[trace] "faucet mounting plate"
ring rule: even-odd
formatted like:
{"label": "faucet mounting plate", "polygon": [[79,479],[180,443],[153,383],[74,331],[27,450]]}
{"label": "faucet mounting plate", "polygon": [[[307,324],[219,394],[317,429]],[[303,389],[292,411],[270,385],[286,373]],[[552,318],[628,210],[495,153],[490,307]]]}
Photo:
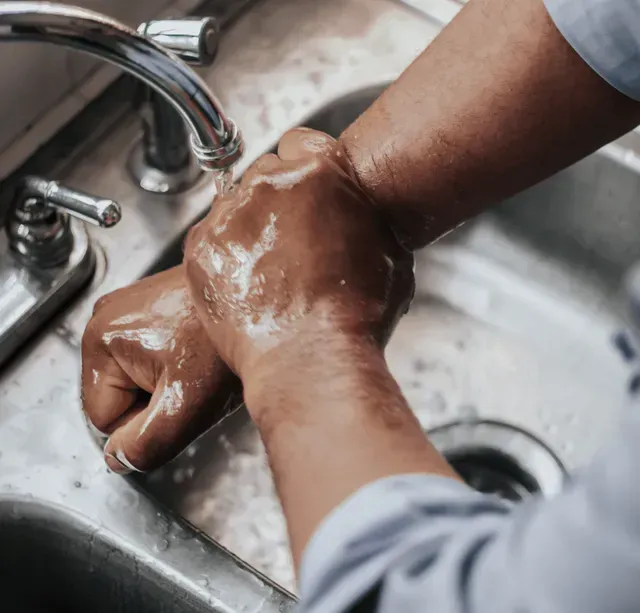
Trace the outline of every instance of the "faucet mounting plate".
{"label": "faucet mounting plate", "polygon": [[80,290],[91,278],[95,269],[95,256],[91,248],[89,236],[82,222],[71,220],[70,230],[73,234],[73,247],[68,261],[63,265],[50,268],[28,267],[15,259],[9,247],[8,240],[4,232],[0,232],[0,366],[4,363],[37,329],[51,318],[59,308]]}

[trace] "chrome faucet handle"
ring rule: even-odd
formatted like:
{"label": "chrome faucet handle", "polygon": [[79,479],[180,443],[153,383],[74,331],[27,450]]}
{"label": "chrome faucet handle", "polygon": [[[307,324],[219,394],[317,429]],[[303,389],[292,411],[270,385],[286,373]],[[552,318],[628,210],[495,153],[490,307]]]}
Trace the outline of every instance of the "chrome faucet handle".
{"label": "chrome faucet handle", "polygon": [[112,200],[91,195],[81,191],[69,188],[56,181],[52,181],[36,176],[26,176],[22,183],[21,200],[15,209],[19,210],[21,206],[23,210],[29,200],[35,199],[41,202],[39,206],[52,207],[63,213],[67,213],[88,223],[105,228],[112,227],[120,221],[122,216],[120,204]]}
{"label": "chrome faucet handle", "polygon": [[118,223],[121,218],[121,209],[116,201],[98,197],[64,186],[57,182],[34,176],[28,176],[23,179],[19,188],[16,199],[10,210],[6,226],[6,230],[11,250],[18,259],[27,265],[43,268],[48,268],[65,264],[73,250],[74,234],[71,228],[69,215],[98,226],[108,228]]}
{"label": "chrome faucet handle", "polygon": [[196,17],[192,18],[155,20],[142,23],[137,29],[138,33],[152,40],[175,54],[184,61],[190,64],[200,66],[206,66],[211,64],[215,58],[218,48],[220,36],[220,31],[216,20],[211,17]]}

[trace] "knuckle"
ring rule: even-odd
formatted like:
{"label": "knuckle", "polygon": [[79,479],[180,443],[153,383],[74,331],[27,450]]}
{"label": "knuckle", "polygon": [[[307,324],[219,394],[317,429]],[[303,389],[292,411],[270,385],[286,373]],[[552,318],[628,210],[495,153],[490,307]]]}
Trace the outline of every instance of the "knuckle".
{"label": "knuckle", "polygon": [[196,226],[192,227],[187,233],[184,243],[183,254],[183,258],[184,262],[192,261],[197,255],[199,245],[205,229],[206,219],[205,219]]}
{"label": "knuckle", "polygon": [[83,361],[90,360],[94,354],[96,349],[101,343],[101,326],[98,320],[94,314],[87,324],[83,333],[81,343],[81,349]]}
{"label": "knuckle", "polygon": [[97,315],[101,310],[105,308],[110,301],[111,294],[107,294],[97,299],[94,305],[93,310],[93,315]]}
{"label": "knuckle", "polygon": [[87,324],[83,333],[81,343],[81,349],[83,360],[90,357],[90,351],[94,345],[96,336],[95,331],[95,324],[92,318]]}

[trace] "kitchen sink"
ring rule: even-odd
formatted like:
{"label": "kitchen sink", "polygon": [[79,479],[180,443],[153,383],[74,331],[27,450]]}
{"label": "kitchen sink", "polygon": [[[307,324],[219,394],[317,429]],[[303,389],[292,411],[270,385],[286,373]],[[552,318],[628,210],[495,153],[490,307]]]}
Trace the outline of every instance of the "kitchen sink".
{"label": "kitchen sink", "polygon": [[[625,390],[626,366],[614,348],[613,338],[625,326],[619,287],[626,270],[640,257],[640,244],[633,229],[640,226],[640,180],[635,170],[617,159],[610,147],[490,210],[416,255],[417,293],[411,309],[399,325],[387,349],[388,364],[425,429],[436,431],[450,423],[464,424],[464,445],[474,444],[474,424],[488,423],[509,429],[492,456],[476,453],[473,457],[491,458],[490,474],[525,435],[545,453],[545,466],[557,465],[554,492],[561,486],[565,467],[573,470],[588,461],[616,424]],[[202,437],[168,466],[138,479],[143,488],[242,559],[290,591],[295,589],[284,520],[277,500],[260,437],[245,411],[241,409]],[[376,86],[335,101],[302,123],[337,136],[383,91]],[[181,257],[181,240],[154,266],[154,272],[177,264]],[[456,437],[446,436],[443,445],[456,447]],[[442,452],[458,454],[465,449],[444,448]]]}
{"label": "kitchen sink", "polygon": [[129,550],[126,545],[107,535],[86,518],[56,506],[22,498],[0,498],[0,597],[5,613],[169,613],[206,613],[211,611],[207,599],[198,600],[194,593],[183,588]]}
{"label": "kitchen sink", "polygon": [[[22,610],[119,612],[198,611],[271,613],[294,610],[295,602],[273,583],[296,592],[284,521],[260,439],[245,410],[235,412],[160,471],[124,479],[107,471],[79,413],[80,339],[98,297],[181,261],[184,232],[209,206],[216,190],[209,175],[183,194],[151,195],[138,189],[126,170],[131,148],[141,137],[139,119],[131,112],[132,88],[124,78],[36,154],[16,175],[41,174],[81,190],[108,196],[121,203],[124,221],[107,232],[86,229],[96,252],[96,273],[84,292],[2,369],[0,382],[0,601]],[[386,349],[389,365],[426,432],[472,486],[519,500],[536,493],[551,496],[561,488],[567,473],[585,464],[609,436],[620,415],[628,372],[612,341],[625,325],[621,279],[640,256],[640,206],[639,136],[633,134],[482,215],[416,255],[417,296]],[[355,119],[434,37],[441,27],[392,0],[325,0],[321,6],[314,0],[271,0],[257,3],[225,33],[215,64],[199,70],[245,135],[247,148],[241,169],[272,146],[286,128],[302,123],[336,135]],[[434,10],[447,3],[432,0]]]}

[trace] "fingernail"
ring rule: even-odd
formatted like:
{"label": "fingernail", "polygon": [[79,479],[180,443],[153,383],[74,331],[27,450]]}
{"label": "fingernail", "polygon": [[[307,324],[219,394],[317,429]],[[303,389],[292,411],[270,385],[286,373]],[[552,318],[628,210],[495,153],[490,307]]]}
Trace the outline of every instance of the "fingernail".
{"label": "fingernail", "polygon": [[129,462],[124,453],[120,450],[116,450],[115,453],[105,452],[105,461],[110,469],[115,473],[121,475],[129,474],[132,472],[141,472]]}
{"label": "fingernail", "polygon": [[109,435],[105,433],[100,430],[94,425],[86,414],[87,413],[83,413],[85,423],[91,435],[96,439],[104,446],[109,437]]}

